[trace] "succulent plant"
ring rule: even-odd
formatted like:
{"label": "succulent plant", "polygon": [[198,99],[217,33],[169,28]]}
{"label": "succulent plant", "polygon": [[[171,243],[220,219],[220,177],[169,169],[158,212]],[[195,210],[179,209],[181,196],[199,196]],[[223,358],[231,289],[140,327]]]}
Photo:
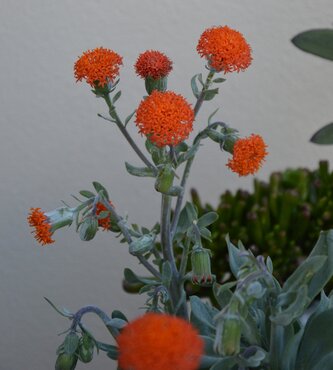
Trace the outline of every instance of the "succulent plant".
{"label": "succulent plant", "polygon": [[217,281],[226,280],[230,271],[227,257],[228,253],[224,240],[228,232],[233,243],[240,238],[251,250],[255,254],[269,255],[274,261],[275,267],[275,275],[279,281],[284,281],[310,252],[320,231],[333,228],[333,173],[329,171],[328,161],[320,161],[318,169],[311,171],[307,169],[289,169],[283,172],[275,172],[270,175],[269,182],[265,182],[255,179],[253,192],[239,190],[234,193],[227,191],[221,195],[220,202],[216,209],[208,204],[202,205],[198,193],[192,189],[192,199],[198,210],[199,216],[209,211],[216,211],[219,216],[219,220],[210,226],[212,243],[203,241],[204,246],[212,251],[212,272],[217,275]]}

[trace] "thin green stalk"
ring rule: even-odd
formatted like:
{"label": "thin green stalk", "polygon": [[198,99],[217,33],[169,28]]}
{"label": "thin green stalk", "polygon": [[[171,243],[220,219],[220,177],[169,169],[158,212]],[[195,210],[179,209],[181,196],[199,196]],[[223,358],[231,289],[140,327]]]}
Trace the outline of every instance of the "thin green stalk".
{"label": "thin green stalk", "polygon": [[139,157],[146,165],[148,168],[152,169],[155,175],[156,175],[158,171],[157,170],[156,168],[148,159],[142,152],[131,137],[126,128],[119,117],[113,105],[109,96],[110,95],[105,95],[104,98],[109,108],[110,116],[115,119],[114,120],[117,126],[123,135],[136,153]]}
{"label": "thin green stalk", "polygon": [[[179,195],[177,199],[174,215],[171,229],[172,237],[173,239],[178,222],[181,210],[183,200],[185,193],[185,189],[186,185],[194,158],[194,156],[187,160],[183,174],[180,186],[184,189]],[[210,71],[207,77],[204,85],[195,105],[194,110],[195,118],[198,113],[204,101],[205,93],[209,88],[212,82],[213,77],[215,72]]]}
{"label": "thin green stalk", "polygon": [[[119,216],[111,205],[106,200],[102,198],[100,201],[102,202],[105,207],[109,210],[112,215],[116,220],[118,225],[128,244],[132,243],[132,238],[124,220]],[[137,256],[137,257],[141,263],[146,269],[152,273],[152,275],[159,279],[161,279],[161,275],[149,262],[146,258],[140,255]]]}
{"label": "thin green stalk", "polygon": [[189,238],[187,238],[184,246],[183,249],[180,266],[179,270],[180,280],[181,278],[182,280],[186,273],[186,270],[188,258],[189,253],[190,245],[191,242]]}

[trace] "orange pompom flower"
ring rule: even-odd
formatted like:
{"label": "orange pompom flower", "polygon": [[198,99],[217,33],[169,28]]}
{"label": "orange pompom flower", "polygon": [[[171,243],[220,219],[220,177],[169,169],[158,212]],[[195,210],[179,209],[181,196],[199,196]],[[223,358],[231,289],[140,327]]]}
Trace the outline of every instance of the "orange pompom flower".
{"label": "orange pompom flower", "polygon": [[239,176],[246,176],[250,174],[253,174],[258,171],[262,164],[265,158],[268,153],[266,150],[267,146],[264,141],[262,137],[259,135],[252,134],[247,138],[237,140],[234,146],[233,151],[233,158],[228,161],[227,166],[234,172],[239,174]]}
{"label": "orange pompom flower", "polygon": [[112,50],[101,47],[95,49],[86,51],[79,58],[76,62],[74,66],[75,77],[77,81],[81,81],[84,79],[93,87],[101,87],[105,86],[108,82],[113,82],[119,73],[119,69],[122,64],[122,57]]}
{"label": "orange pompom flower", "polygon": [[135,64],[135,70],[138,75],[143,78],[147,78],[150,77],[156,80],[167,76],[172,69],[172,62],[166,55],[161,52],[153,50],[148,50],[141,54],[140,54]]}
{"label": "orange pompom flower", "polygon": [[37,241],[43,245],[55,243],[52,237],[54,231],[62,227],[71,225],[73,221],[74,216],[75,212],[75,208],[63,207],[56,209],[49,212],[44,212],[39,208],[31,208],[30,213],[27,218],[29,225],[34,228],[34,236]]}
{"label": "orange pompom flower", "polygon": [[[99,218],[98,221],[98,226],[103,228],[103,231],[107,231],[110,230],[111,226],[110,212],[109,211],[109,215],[103,218]],[[108,210],[105,205],[99,202],[96,206],[96,214],[98,217],[101,213],[102,212],[108,212]],[[110,201],[110,205],[113,206],[113,205]]]}
{"label": "orange pompom flower", "polygon": [[35,228],[36,229],[32,232],[35,234],[34,236],[37,241],[43,245],[55,243],[52,237],[51,225],[48,218],[45,214],[40,208],[31,208],[31,212],[28,216],[28,222],[30,226]]}
{"label": "orange pompom flower", "polygon": [[197,332],[190,323],[180,318],[164,314],[148,313],[143,316],[129,323],[121,332],[117,339],[119,347],[119,367],[123,370],[194,370],[198,369],[204,348],[203,340],[199,336]]}
{"label": "orange pompom flower", "polygon": [[194,114],[193,110],[190,105],[183,96],[182,96],[170,91],[162,92],[154,90],[151,95],[141,102],[136,113],[136,124],[139,129],[139,132],[148,136],[150,141],[160,147],[168,145],[176,145],[188,138],[189,135],[193,128]]}
{"label": "orange pompom flower", "polygon": [[217,72],[222,71],[225,73],[236,71],[243,71],[250,66],[252,60],[250,47],[241,33],[226,26],[220,26],[218,27],[214,27],[207,29],[202,33],[197,46],[197,50],[200,56],[204,57],[208,60],[209,66],[216,70]]}

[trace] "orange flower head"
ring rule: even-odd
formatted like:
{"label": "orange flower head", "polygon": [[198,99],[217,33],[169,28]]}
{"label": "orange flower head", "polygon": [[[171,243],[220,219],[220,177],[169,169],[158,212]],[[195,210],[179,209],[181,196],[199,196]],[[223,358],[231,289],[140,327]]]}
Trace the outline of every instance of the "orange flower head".
{"label": "orange flower head", "polygon": [[203,340],[199,336],[197,332],[190,323],[180,318],[164,314],[148,313],[143,316],[129,323],[121,332],[117,339],[119,347],[119,367],[123,370],[145,370],[149,369],[158,370],[195,370],[199,367],[201,355],[203,354],[204,346]]}
{"label": "orange flower head", "polygon": [[154,90],[151,95],[141,102],[136,113],[136,121],[135,121],[140,133],[148,136],[151,142],[160,147],[168,145],[176,145],[188,138],[189,135],[193,128],[194,114],[193,110],[184,97],[175,93],[170,91],[162,92]]}
{"label": "orange flower head", "polygon": [[98,86],[101,87],[105,86],[108,82],[113,82],[119,73],[119,69],[122,64],[122,57],[112,50],[101,47],[92,50],[88,50],[81,55],[75,63],[74,68],[75,77],[77,81],[82,81],[82,79],[85,79],[87,83],[94,87]]}
{"label": "orange flower head", "polygon": [[262,164],[265,158],[268,153],[266,150],[267,146],[261,136],[253,134],[246,138],[237,140],[234,146],[233,151],[233,158],[228,161],[227,166],[234,172],[239,174],[239,176],[246,176],[250,174],[253,174],[258,171]]}
{"label": "orange flower head", "polygon": [[197,46],[197,50],[200,56],[204,57],[208,60],[209,66],[216,70],[217,72],[222,71],[225,73],[236,71],[243,71],[250,66],[252,60],[250,47],[241,33],[226,26],[220,26],[218,27],[214,27],[207,29],[202,33]]}
{"label": "orange flower head", "polygon": [[28,216],[28,222],[31,227],[34,227],[34,231],[31,233],[34,233],[34,236],[37,241],[43,245],[51,244],[55,242],[52,238],[51,224],[49,223],[49,219],[45,214],[40,208],[30,208],[31,212]]}
{"label": "orange flower head", "polygon": [[148,50],[143,53],[139,55],[134,67],[136,72],[140,77],[145,78],[150,77],[156,80],[167,76],[172,69],[172,61],[164,54],[158,51]]}
{"label": "orange flower head", "polygon": [[[111,226],[110,211],[109,214],[109,215],[104,218],[102,218],[98,219],[98,226],[103,228],[103,231],[107,231],[110,230]],[[108,210],[103,203],[97,203],[96,208],[96,215],[99,216],[101,212],[103,212],[108,211]],[[113,205],[110,200],[110,205],[113,206]]]}

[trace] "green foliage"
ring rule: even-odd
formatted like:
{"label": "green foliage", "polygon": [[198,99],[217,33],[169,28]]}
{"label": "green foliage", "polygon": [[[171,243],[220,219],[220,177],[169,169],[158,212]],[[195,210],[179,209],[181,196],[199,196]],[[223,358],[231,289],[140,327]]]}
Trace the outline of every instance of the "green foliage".
{"label": "green foliage", "polygon": [[333,29],[312,29],[314,30],[309,30],[301,33],[297,35],[292,39],[292,43],[297,47],[304,51],[315,55],[329,60],[333,60]]}
{"label": "green foliage", "polygon": [[[206,343],[205,355],[203,356],[200,369],[247,370],[251,369],[288,370],[308,370],[331,369],[333,361],[333,343],[331,332],[326,329],[333,324],[333,294],[327,297],[322,289],[333,275],[333,230],[321,234],[311,254],[289,277],[285,284],[281,286],[268,269],[268,265],[263,256],[255,257],[250,250],[246,250],[241,243],[237,247],[227,240],[233,272],[237,278],[233,285],[227,284],[223,285],[215,284],[214,291],[217,301],[222,303],[219,310],[202,301],[197,297],[191,297],[191,323],[196,326]],[[319,303],[314,302],[315,297],[321,290],[321,299]]]}
{"label": "green foliage", "polygon": [[313,171],[305,169],[290,169],[283,172],[276,172],[271,175],[267,183],[254,179],[254,191],[250,193],[246,191],[239,190],[233,195],[229,190],[221,195],[220,202],[216,209],[207,204],[203,206],[196,191],[192,190],[192,199],[197,208],[200,215],[213,210],[219,214],[219,220],[210,226],[212,243],[203,242],[205,246],[213,251],[212,270],[217,276],[219,282],[229,270],[227,259],[227,249],[224,242],[227,233],[234,242],[240,238],[256,254],[269,255],[274,262],[274,274],[281,281],[285,281],[300,263],[310,252],[320,231],[333,228],[333,173],[329,172],[328,163],[323,161],[319,163],[319,168]]}

